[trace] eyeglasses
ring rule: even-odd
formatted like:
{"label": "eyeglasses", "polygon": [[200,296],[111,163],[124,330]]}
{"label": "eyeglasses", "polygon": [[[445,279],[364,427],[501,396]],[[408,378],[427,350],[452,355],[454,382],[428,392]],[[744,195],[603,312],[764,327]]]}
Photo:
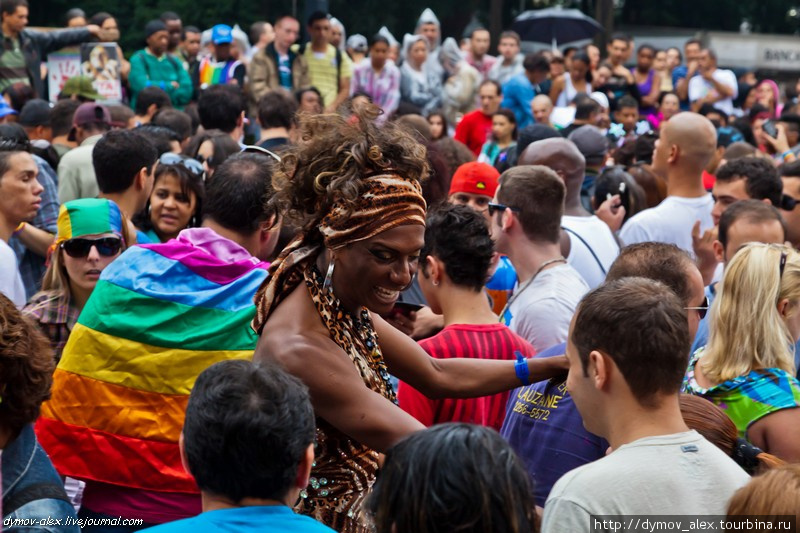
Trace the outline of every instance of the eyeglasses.
{"label": "eyeglasses", "polygon": [[514,212],[519,213],[521,209],[518,208],[490,202],[487,206],[489,215],[493,216],[495,212],[502,212],[508,209]]}
{"label": "eyeglasses", "polygon": [[256,153],[266,155],[272,158],[279,163],[281,162],[281,157],[271,151],[259,146],[255,145],[249,145],[244,147],[241,151],[243,153]]}
{"label": "eyeglasses", "polygon": [[165,165],[181,165],[197,177],[204,178],[205,170],[201,162],[197,160],[169,152],[168,152],[161,155],[159,159],[159,163]]}
{"label": "eyeglasses", "polygon": [[106,257],[112,257],[118,254],[122,247],[122,239],[115,237],[107,237],[103,238],[95,239],[76,238],[64,241],[60,246],[68,256],[75,258],[86,258],[90,252],[92,247],[95,247],[100,255]]}
{"label": "eyeglasses", "polygon": [[709,297],[705,296],[702,302],[701,306],[693,307],[684,307],[685,310],[697,310],[698,315],[701,320],[705,318],[709,308],[709,303],[708,298]]}

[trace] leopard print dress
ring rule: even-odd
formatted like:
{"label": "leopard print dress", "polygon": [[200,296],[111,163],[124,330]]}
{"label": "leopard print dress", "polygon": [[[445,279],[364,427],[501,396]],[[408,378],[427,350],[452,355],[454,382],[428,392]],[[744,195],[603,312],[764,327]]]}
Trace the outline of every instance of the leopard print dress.
{"label": "leopard print dress", "polygon": [[[316,459],[311,472],[310,484],[302,493],[296,511],[310,516],[336,530],[345,533],[368,533],[372,531],[362,509],[363,501],[374,483],[379,465],[379,453],[346,435],[318,416],[315,449]],[[304,271],[304,279],[312,299],[332,339],[350,358],[363,380],[365,386],[397,404],[396,398],[368,311],[364,309],[357,315],[344,310],[332,292],[323,290],[323,279],[316,267],[310,264]]]}

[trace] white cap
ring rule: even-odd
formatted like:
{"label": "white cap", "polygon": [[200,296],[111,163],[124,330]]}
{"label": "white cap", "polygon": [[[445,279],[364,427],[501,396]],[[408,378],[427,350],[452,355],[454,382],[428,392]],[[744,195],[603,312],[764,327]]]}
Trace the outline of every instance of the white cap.
{"label": "white cap", "polygon": [[608,97],[604,93],[597,91],[590,93],[590,98],[596,102],[597,104],[606,109],[610,108]]}

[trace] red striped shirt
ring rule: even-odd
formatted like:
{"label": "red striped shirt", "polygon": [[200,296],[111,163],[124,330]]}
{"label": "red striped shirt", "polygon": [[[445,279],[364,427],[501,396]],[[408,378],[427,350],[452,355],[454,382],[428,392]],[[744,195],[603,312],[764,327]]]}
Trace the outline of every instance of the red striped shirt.
{"label": "red striped shirt", "polygon": [[[471,358],[495,360],[516,360],[514,352],[519,351],[526,357],[535,356],[535,350],[526,340],[512,332],[509,328],[501,324],[464,325],[458,324],[449,326],[433,337],[420,341],[420,345],[429,354],[436,359],[461,358]],[[492,427],[499,431],[504,420],[509,391],[479,398],[431,400],[409,385],[401,382],[398,389],[399,406],[427,426],[448,422],[466,422]]]}

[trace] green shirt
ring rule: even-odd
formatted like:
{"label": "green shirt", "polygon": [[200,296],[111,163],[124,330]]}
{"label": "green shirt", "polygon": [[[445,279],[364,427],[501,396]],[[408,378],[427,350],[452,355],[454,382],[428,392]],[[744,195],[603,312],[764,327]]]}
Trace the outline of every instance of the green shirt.
{"label": "green shirt", "polygon": [[20,42],[18,38],[15,39],[3,36],[3,50],[0,56],[0,92],[12,85],[19,82],[30,85],[25,59],[22,51],[20,47]]}
{"label": "green shirt", "polygon": [[[131,70],[129,76],[129,82],[132,90],[131,107],[135,107],[136,99],[140,91],[146,87],[155,86],[164,90],[170,97],[173,107],[181,109],[190,102],[193,91],[193,87],[189,74],[184,68],[180,59],[165,53],[159,59],[146,49],[137,52],[130,58]],[[174,87],[173,82],[178,82],[178,88]]]}

